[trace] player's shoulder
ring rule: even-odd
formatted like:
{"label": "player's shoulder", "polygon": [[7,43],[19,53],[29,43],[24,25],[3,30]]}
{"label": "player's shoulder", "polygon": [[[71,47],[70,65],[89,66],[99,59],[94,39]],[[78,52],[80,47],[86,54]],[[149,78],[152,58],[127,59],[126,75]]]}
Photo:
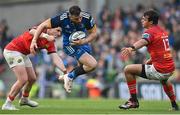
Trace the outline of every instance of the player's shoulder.
{"label": "player's shoulder", "polygon": [[81,11],[81,16],[86,19],[90,19],[91,18],[91,14],[90,13],[85,11]]}
{"label": "player's shoulder", "polygon": [[160,31],[164,31],[160,26],[156,25],[157,26],[154,26],[146,30],[146,32],[153,33],[159,32]]}
{"label": "player's shoulder", "polygon": [[68,11],[64,11],[59,13],[60,20],[63,20],[68,18]]}
{"label": "player's shoulder", "polygon": [[149,28],[145,30],[144,33],[145,34],[153,35],[155,31],[155,29],[153,28]]}

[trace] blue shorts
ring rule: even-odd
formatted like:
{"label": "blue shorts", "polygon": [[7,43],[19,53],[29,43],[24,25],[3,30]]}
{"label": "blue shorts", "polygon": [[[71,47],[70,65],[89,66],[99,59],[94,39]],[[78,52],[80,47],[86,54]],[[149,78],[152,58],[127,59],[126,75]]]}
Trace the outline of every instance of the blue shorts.
{"label": "blue shorts", "polygon": [[66,54],[75,58],[78,60],[79,60],[79,59],[83,54],[87,52],[87,53],[91,54],[92,52],[91,46],[87,44],[83,45],[77,46],[64,46],[63,49]]}

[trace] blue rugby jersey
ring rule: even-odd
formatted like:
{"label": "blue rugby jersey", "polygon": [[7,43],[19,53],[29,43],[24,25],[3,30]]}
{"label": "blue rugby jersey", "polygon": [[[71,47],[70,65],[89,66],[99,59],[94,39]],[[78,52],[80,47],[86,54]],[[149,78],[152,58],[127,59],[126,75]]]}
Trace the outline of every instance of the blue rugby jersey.
{"label": "blue rugby jersey", "polygon": [[63,46],[68,46],[69,44],[69,36],[74,32],[78,31],[82,31],[86,33],[87,35],[87,30],[89,30],[93,28],[95,24],[95,22],[93,18],[89,13],[82,11],[81,13],[82,19],[81,23],[77,24],[73,23],[70,19],[69,16],[69,12],[67,11],[65,12],[64,12],[56,16],[51,18],[51,24],[52,28],[61,27],[62,29],[63,42]]}

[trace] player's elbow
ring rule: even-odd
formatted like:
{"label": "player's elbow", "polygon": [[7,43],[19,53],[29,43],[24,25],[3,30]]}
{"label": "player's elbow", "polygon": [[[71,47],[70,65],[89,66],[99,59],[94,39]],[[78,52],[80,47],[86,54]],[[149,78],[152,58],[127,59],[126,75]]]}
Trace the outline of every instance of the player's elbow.
{"label": "player's elbow", "polygon": [[28,32],[32,35],[34,35],[36,31],[35,29],[32,29]]}

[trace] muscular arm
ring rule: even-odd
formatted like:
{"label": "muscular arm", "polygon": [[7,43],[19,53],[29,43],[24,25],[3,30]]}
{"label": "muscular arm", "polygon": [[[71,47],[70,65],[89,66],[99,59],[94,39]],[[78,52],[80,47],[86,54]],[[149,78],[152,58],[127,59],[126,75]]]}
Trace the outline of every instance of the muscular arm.
{"label": "muscular arm", "polygon": [[90,30],[88,30],[89,36],[85,39],[83,40],[85,40],[84,43],[84,44],[87,43],[92,42],[97,36],[97,32],[96,25],[94,25],[94,27]]}
{"label": "muscular arm", "polygon": [[44,29],[52,28],[51,27],[51,21],[52,20],[48,19],[42,23],[38,26],[36,30],[37,30],[35,33],[33,38],[31,42],[30,48],[30,52],[34,55],[36,54],[36,50],[38,47],[36,41],[37,43],[37,40],[41,34]]}
{"label": "muscular arm", "polygon": [[147,40],[143,39],[142,39],[138,41],[133,44],[133,45],[135,48],[135,50],[142,48],[142,47],[147,45],[148,44]]}
{"label": "muscular arm", "polygon": [[[47,34],[42,32],[40,36],[40,38],[43,38],[48,40],[49,41],[53,41],[55,39],[54,36],[50,35]],[[29,32],[30,34],[34,36],[36,31],[38,30],[35,29],[31,29]]]}
{"label": "muscular arm", "polygon": [[38,38],[39,38],[43,30],[46,29],[51,28],[51,23],[50,19],[47,19],[47,20],[40,24],[37,28],[34,34],[33,41],[36,42]]}
{"label": "muscular arm", "polygon": [[63,71],[64,74],[66,74],[66,70],[67,71],[64,65],[62,60],[58,55],[57,53],[51,53],[50,55],[52,59],[54,65],[60,69],[62,71]]}
{"label": "muscular arm", "polygon": [[144,39],[142,39],[134,43],[132,47],[124,48],[123,47],[121,52],[122,56],[126,56],[125,57],[129,55],[130,53],[131,55],[131,52],[141,48],[144,46],[146,46],[148,43],[148,41]]}

